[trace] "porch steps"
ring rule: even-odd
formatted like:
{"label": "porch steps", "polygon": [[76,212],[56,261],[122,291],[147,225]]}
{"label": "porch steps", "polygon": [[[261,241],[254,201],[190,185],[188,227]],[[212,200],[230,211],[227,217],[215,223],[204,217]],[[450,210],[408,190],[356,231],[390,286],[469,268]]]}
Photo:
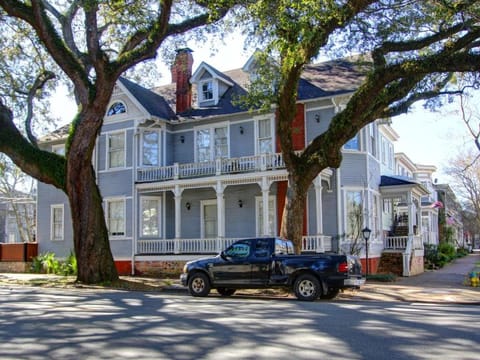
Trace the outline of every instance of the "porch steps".
{"label": "porch steps", "polygon": [[383,252],[380,259],[378,268],[376,273],[383,274],[387,274],[392,273],[398,276],[403,276],[403,254],[400,252]]}

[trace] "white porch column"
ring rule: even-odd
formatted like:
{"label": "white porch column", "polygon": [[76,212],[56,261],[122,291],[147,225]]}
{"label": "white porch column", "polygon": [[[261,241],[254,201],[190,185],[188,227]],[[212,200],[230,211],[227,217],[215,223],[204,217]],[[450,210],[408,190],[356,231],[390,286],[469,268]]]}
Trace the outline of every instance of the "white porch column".
{"label": "white porch column", "polygon": [[262,180],[262,187],[261,185],[262,191],[263,213],[263,227],[262,232],[263,230],[263,235],[272,235],[274,234],[269,234],[270,229],[269,228],[269,193],[270,185],[266,177],[263,177]]}
{"label": "white porch column", "polygon": [[413,235],[413,231],[414,209],[414,205],[411,191],[407,193],[408,214],[408,233],[409,237]]}
{"label": "white porch column", "polygon": [[224,187],[221,181],[217,181],[216,189],[217,201],[217,235],[220,239],[225,237],[225,206],[224,191]]}
{"label": "white porch column", "polygon": [[316,234],[319,235],[323,234],[323,220],[322,199],[322,191],[321,180],[320,175],[315,179],[314,183],[315,193],[316,216]]}
{"label": "white porch column", "polygon": [[181,207],[182,193],[182,189],[180,189],[179,185],[175,185],[174,193],[175,207],[175,238],[178,239],[181,237]]}

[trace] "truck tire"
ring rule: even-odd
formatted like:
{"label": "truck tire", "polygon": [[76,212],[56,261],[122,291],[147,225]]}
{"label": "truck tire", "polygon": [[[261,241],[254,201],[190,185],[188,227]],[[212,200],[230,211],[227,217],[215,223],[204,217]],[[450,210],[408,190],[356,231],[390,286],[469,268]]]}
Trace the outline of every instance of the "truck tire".
{"label": "truck tire", "polygon": [[305,301],[313,301],[318,298],[321,292],[320,283],[318,279],[314,276],[310,274],[302,274],[295,280],[293,289],[296,296],[298,300]]}
{"label": "truck tire", "polygon": [[326,291],[328,292],[325,294],[320,295],[320,299],[330,300],[333,299],[339,294],[340,290],[339,288],[330,288]]}
{"label": "truck tire", "polygon": [[196,297],[206,297],[209,293],[211,288],[208,276],[201,272],[197,272],[190,276],[188,283],[188,287],[190,295]]}
{"label": "truck tire", "polygon": [[234,289],[221,287],[216,289],[218,293],[222,296],[228,297],[226,296],[232,296],[235,292],[236,290]]}

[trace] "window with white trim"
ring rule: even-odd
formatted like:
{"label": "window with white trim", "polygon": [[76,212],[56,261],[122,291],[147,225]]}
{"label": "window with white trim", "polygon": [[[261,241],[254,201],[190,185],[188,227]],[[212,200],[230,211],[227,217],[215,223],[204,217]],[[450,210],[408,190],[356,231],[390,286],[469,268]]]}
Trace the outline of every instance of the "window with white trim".
{"label": "window with white trim", "polygon": [[209,80],[210,81],[205,81],[200,84],[201,90],[201,100],[204,101],[208,101],[213,99],[213,91],[214,93],[213,86],[213,81]]}
{"label": "window with white trim", "polygon": [[375,124],[373,123],[372,122],[369,126],[369,130],[370,146],[370,150],[371,154],[375,157],[377,156],[377,142],[376,137]]}
{"label": "window with white trim", "polygon": [[160,135],[158,131],[143,131],[142,136],[142,166],[160,166]]}
{"label": "window with white trim", "polygon": [[363,197],[361,191],[346,191],[346,233],[348,239],[358,239],[361,233],[363,222]]}
{"label": "window with white trim", "polygon": [[360,150],[360,146],[359,135],[358,132],[354,137],[349,140],[344,146],[344,149],[347,150],[354,150],[358,151]]}
{"label": "window with white trim", "polygon": [[116,168],[120,168],[125,166],[125,132],[120,132],[118,133],[111,133],[107,135],[108,162],[108,169]]}
{"label": "window with white trim", "polygon": [[51,205],[51,241],[64,241],[64,204],[59,204],[57,205]]}
{"label": "window with white trim", "polygon": [[106,199],[106,214],[108,230],[111,237],[121,237],[125,236],[125,199]]}
{"label": "window with white trim", "polygon": [[220,126],[222,127],[206,128],[196,130],[196,156],[197,162],[202,162],[211,161],[217,158],[223,158],[228,157],[229,150],[228,143],[228,126]]}
{"label": "window with white trim", "polygon": [[116,101],[118,102],[114,102],[110,107],[107,112],[107,116],[112,116],[114,115],[126,113],[126,107],[124,103],[120,101]]}
{"label": "window with white trim", "polygon": [[161,197],[154,197],[146,196],[141,198],[141,235],[145,237],[160,237],[160,232],[161,216],[160,218],[161,208],[160,206],[161,202]]}
{"label": "window with white trim", "polygon": [[273,153],[273,130],[272,128],[273,124],[272,119],[262,119],[257,121],[257,154]]}

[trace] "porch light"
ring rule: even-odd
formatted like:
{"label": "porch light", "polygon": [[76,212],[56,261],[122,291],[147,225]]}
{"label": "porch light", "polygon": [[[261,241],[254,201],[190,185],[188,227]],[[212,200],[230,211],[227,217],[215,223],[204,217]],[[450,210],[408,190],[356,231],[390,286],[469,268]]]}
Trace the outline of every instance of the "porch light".
{"label": "porch light", "polygon": [[241,209],[243,206],[243,202],[240,198],[238,201],[238,205]]}
{"label": "porch light", "polygon": [[366,272],[366,276],[365,276],[367,279],[369,272],[368,253],[368,241],[370,237],[371,233],[371,228],[370,230],[367,226],[363,229],[362,230],[362,234],[365,241],[365,254]]}
{"label": "porch light", "polygon": [[240,134],[244,134],[244,130],[243,126],[241,126],[239,127],[240,133]]}
{"label": "porch light", "polygon": [[191,209],[191,203],[189,202],[188,201],[185,205],[186,209],[189,210]]}
{"label": "porch light", "polygon": [[183,143],[185,142],[185,138],[182,134],[180,137],[180,142]]}
{"label": "porch light", "polygon": [[316,114],[315,117],[316,122],[319,123],[320,121],[320,115],[318,114]]}

